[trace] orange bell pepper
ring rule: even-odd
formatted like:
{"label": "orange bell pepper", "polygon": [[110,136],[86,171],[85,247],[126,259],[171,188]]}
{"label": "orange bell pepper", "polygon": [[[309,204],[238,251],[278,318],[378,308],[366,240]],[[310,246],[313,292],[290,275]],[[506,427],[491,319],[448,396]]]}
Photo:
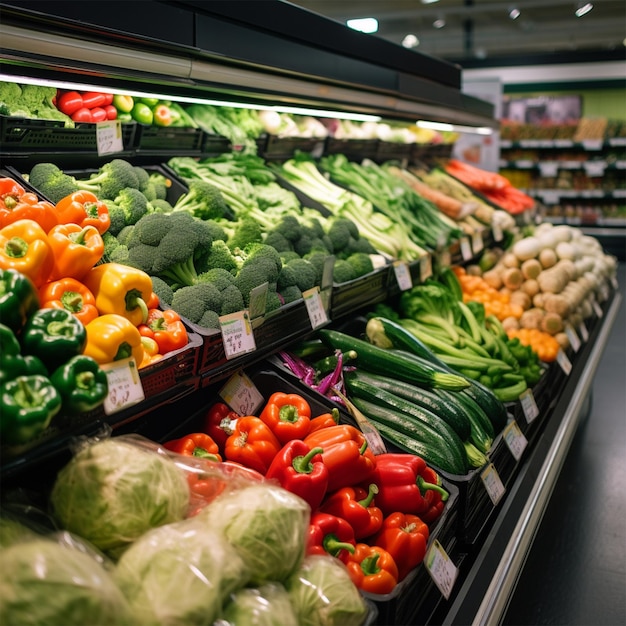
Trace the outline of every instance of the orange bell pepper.
{"label": "orange bell pepper", "polygon": [[371,546],[364,543],[356,543],[354,553],[348,555],[346,563],[351,579],[356,586],[363,591],[375,594],[389,594],[395,587],[399,579],[398,569],[393,558],[389,552],[377,546]]}
{"label": "orange bell pepper", "polygon": [[65,309],[69,311],[85,325],[97,317],[99,314],[95,305],[95,298],[85,285],[73,278],[69,277],[46,283],[39,288],[40,308],[50,308]]}
{"label": "orange bell pepper", "polygon": [[135,326],[125,317],[114,314],[104,314],[94,319],[85,326],[87,334],[87,342],[82,353],[91,357],[101,365],[133,356],[138,367],[143,362],[144,350],[139,332]]}
{"label": "orange bell pepper", "polygon": [[48,279],[53,266],[54,259],[47,235],[39,224],[32,220],[19,220],[0,229],[0,269],[14,269],[30,278],[37,288]]}
{"label": "orange bell pepper", "polygon": [[102,258],[104,251],[104,241],[95,227],[91,226],[82,227],[76,224],[58,224],[48,234],[48,239],[54,258],[54,265],[49,280],[56,280],[67,277],[71,277],[81,280]]}
{"label": "orange bell pepper", "polygon": [[272,461],[281,448],[279,441],[268,426],[258,417],[249,415],[240,418],[235,422],[233,434],[228,437],[225,443],[224,452],[226,459],[238,462],[245,466],[265,475]]}
{"label": "orange bell pepper", "polygon": [[0,228],[19,220],[26,219],[30,219],[37,222],[43,229],[47,233],[55,226],[59,223],[55,210],[54,205],[49,202],[42,200],[40,201],[34,193],[26,192],[21,195],[15,204],[10,199],[14,196],[7,196],[3,206],[0,210]]}
{"label": "orange bell pepper", "polygon": [[309,425],[309,434],[321,429],[338,425],[339,423],[339,412],[337,408],[333,408],[329,413],[324,413],[313,418],[311,418]]}
{"label": "orange bell pepper", "polygon": [[169,441],[163,444],[166,449],[185,456],[194,456],[203,458],[207,458],[214,461],[220,461],[222,460],[217,443],[206,433],[192,433],[180,438]]}
{"label": "orange bell pepper", "polygon": [[26,193],[24,187],[11,177],[2,177],[0,180],[0,209],[6,209],[11,210],[20,202],[20,198]]}
{"label": "orange bell pepper", "polygon": [[89,226],[95,227],[101,235],[107,231],[110,225],[110,218],[108,209],[104,203],[98,199],[96,195],[89,191],[81,190],[70,194],[57,202],[56,207],[56,211],[58,222],[64,224],[74,223],[82,227]]}
{"label": "orange bell pepper", "polygon": [[162,359],[163,355],[159,351],[159,347],[156,341],[152,338],[141,336],[141,341],[144,352],[142,362],[138,365],[139,369],[144,368]]}
{"label": "orange bell pepper", "polygon": [[140,324],[138,328],[140,333],[144,337],[148,337],[154,339],[158,345],[160,354],[164,354],[185,347],[188,342],[188,336],[187,331],[178,313],[172,309],[162,311],[158,309],[149,309],[146,324]]}
{"label": "orange bell pepper", "polygon": [[283,445],[294,439],[302,439],[308,434],[311,411],[308,402],[300,395],[293,393],[289,394],[281,392],[275,392],[269,398],[259,417],[264,422],[268,425],[278,440]]}

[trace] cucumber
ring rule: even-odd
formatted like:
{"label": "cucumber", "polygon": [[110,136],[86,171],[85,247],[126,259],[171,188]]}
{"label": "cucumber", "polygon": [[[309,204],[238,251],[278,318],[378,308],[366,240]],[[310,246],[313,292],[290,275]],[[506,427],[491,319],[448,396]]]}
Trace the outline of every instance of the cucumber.
{"label": "cucumber", "polygon": [[372,373],[390,374],[401,380],[430,388],[440,388],[458,390],[468,387],[471,383],[461,375],[437,370],[423,359],[419,362],[412,358],[407,358],[407,353],[401,353],[375,346],[367,341],[353,337],[342,332],[328,329],[322,329],[318,331],[318,335],[322,341],[334,349],[338,349],[344,352],[352,350],[356,351],[357,355],[355,362],[357,366],[362,365]]}
{"label": "cucumber", "polygon": [[463,406],[452,400],[455,392],[438,393],[443,390],[430,390],[385,376],[368,372],[361,368],[351,372],[344,372],[344,379],[347,384],[350,379],[360,380],[374,387],[394,394],[406,400],[423,407],[441,418],[454,430],[463,442],[470,437],[470,423]]}
{"label": "cucumber", "polygon": [[464,450],[462,456],[437,437],[437,433],[427,426],[409,418],[404,414],[357,397],[353,397],[352,402],[377,428],[382,436],[402,450],[415,454],[423,458],[427,463],[452,474],[466,475],[468,468]]}
{"label": "cucumber", "polygon": [[494,427],[486,414],[479,405],[468,396],[458,393],[456,396],[458,401],[465,407],[467,416],[470,422],[470,442],[483,453],[487,454],[492,446],[495,435]]}

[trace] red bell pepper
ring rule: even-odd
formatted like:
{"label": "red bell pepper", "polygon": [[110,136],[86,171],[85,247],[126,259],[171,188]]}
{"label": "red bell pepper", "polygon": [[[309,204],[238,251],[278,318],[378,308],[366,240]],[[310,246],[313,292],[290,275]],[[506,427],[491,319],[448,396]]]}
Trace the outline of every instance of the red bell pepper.
{"label": "red bell pepper", "polygon": [[331,412],[322,414],[310,419],[309,428],[309,434],[310,434],[320,429],[338,425],[339,421],[339,412],[337,408],[333,408]]}
{"label": "red bell pepper", "polygon": [[[442,493],[436,490],[429,490],[427,494],[427,499],[430,504],[429,508],[424,512],[420,514],[420,518],[427,524],[430,525],[438,519],[443,512],[447,498],[442,498]],[[441,476],[433,469],[427,466],[425,470],[423,470],[422,475],[427,484],[434,484],[440,486],[442,485]]]}
{"label": "red bell pepper", "polygon": [[379,492],[376,497],[377,506],[382,510],[385,516],[395,512],[411,513],[418,516],[429,510],[435,500],[435,493],[439,494],[443,502],[448,499],[448,492],[439,485],[427,481],[423,474],[427,467],[425,460],[418,456],[408,453],[385,453],[377,455],[373,481],[379,486]]}
{"label": "red bell pepper", "polygon": [[385,518],[379,531],[371,540],[371,544],[381,547],[391,554],[397,566],[400,580],[404,579],[410,571],[422,562],[426,553],[429,530],[427,524],[417,516],[399,512],[395,512]]}
{"label": "red bell pepper", "polygon": [[321,454],[322,448],[311,448],[301,440],[293,440],[286,443],[272,461],[266,474],[266,479],[276,479],[282,487],[304,499],[313,511],[319,507],[326,493],[328,482],[328,471],[323,462]]}
{"label": "red bell pepper", "polygon": [[233,434],[236,420],[241,417],[223,402],[215,402],[209,409],[205,415],[202,430],[210,435],[217,444],[223,454],[225,443],[229,436]]}
{"label": "red bell pepper", "polygon": [[81,190],[72,193],[58,201],[56,205],[55,210],[59,223],[66,224],[76,224],[82,227],[89,226],[94,226],[101,235],[107,231],[110,225],[110,218],[107,206],[101,201],[91,191]]}
{"label": "red bell pepper", "polygon": [[349,522],[352,527],[357,540],[366,538],[374,534],[381,528],[383,521],[383,515],[381,509],[375,506],[374,499],[378,491],[378,486],[372,483],[367,491],[360,487],[345,487],[334,492],[329,496],[320,508],[321,511],[340,517]]}
{"label": "red bell pepper", "polygon": [[275,392],[269,398],[259,417],[264,422],[268,425],[282,445],[294,439],[303,439],[308,434],[311,411],[308,402],[301,396],[294,393],[289,394],[281,392]]}
{"label": "red bell pepper", "polygon": [[222,459],[217,445],[209,435],[205,433],[192,433],[178,439],[171,440],[163,444],[165,448],[173,452],[186,456],[193,456],[205,458],[214,461],[221,461]]}
{"label": "red bell pepper", "polygon": [[188,338],[187,331],[178,313],[172,309],[162,311],[158,309],[149,309],[146,323],[138,326],[139,331],[142,336],[154,339],[158,345],[160,354],[164,354],[185,347],[188,342]]}
{"label": "red bell pepper", "polygon": [[353,554],[348,556],[346,564],[352,580],[357,587],[363,591],[375,594],[387,594],[393,591],[399,580],[398,569],[390,553],[378,546],[373,546],[363,543],[357,543]]}
{"label": "red bell pepper", "polygon": [[322,447],[323,451],[322,458],[329,472],[329,480],[328,491],[334,491],[343,487],[367,483],[373,476],[377,461],[376,457],[368,447],[367,441],[361,431],[348,424],[342,424],[321,429],[305,437],[304,441],[311,447]]}
{"label": "red bell pepper", "polygon": [[281,448],[280,443],[267,425],[259,418],[255,416],[245,416],[239,418],[235,423],[233,434],[227,438],[224,448],[225,457],[229,460],[238,462],[265,475],[272,461]]}
{"label": "red bell pepper", "polygon": [[354,532],[346,520],[323,512],[317,511],[312,514],[309,525],[306,551],[307,555],[324,555],[329,554],[345,562],[350,554],[354,552],[355,546]]}

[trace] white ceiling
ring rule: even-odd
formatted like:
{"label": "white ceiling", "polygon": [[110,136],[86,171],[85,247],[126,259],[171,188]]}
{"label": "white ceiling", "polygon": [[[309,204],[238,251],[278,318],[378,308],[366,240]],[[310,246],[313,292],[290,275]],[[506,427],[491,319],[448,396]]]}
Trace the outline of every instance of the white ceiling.
{"label": "white ceiling", "polygon": [[[454,60],[555,53],[623,50],[626,36],[626,2],[622,0],[593,0],[593,9],[580,19],[573,14],[578,5],[577,0],[443,0],[425,5],[422,0],[288,0],[293,4],[343,23],[350,18],[375,17],[379,23],[378,36],[400,45],[407,33],[416,35],[420,43],[415,50],[435,57]],[[509,19],[509,11],[516,6],[521,13],[516,20]],[[445,26],[437,29],[432,23],[439,19],[445,20]]]}

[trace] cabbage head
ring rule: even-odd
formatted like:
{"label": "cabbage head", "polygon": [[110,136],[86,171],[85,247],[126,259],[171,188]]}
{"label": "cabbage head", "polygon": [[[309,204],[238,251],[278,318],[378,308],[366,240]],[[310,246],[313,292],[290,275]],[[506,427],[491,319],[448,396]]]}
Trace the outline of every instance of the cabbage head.
{"label": "cabbage head", "polygon": [[310,515],[310,508],[304,500],[279,486],[263,482],[249,485],[237,490],[223,493],[204,509],[200,516],[205,519],[209,527],[221,531],[227,539],[235,548],[246,564],[250,575],[251,583],[257,585],[270,581],[284,582],[299,567],[304,557],[306,539]]}
{"label": "cabbage head", "polygon": [[194,517],[181,522],[165,525],[147,532],[126,550],[117,563],[114,577],[129,602],[135,626],[143,625],[166,626],[210,626],[221,613],[222,607],[230,594],[245,585],[247,581],[244,564],[235,551],[221,536]]}
{"label": "cabbage head", "polygon": [[131,624],[126,600],[114,582],[110,573],[88,550],[81,549],[75,545],[68,545],[46,538],[35,538],[0,550],[0,623],[4,626],[83,626],[97,622],[98,626],[114,625],[118,626]]}
{"label": "cabbage head", "polygon": [[81,536],[114,558],[142,534],[155,527],[184,519],[189,501],[189,487],[184,473],[169,456],[114,436],[83,447],[58,474],[51,492],[50,501],[53,515],[64,528]]}
{"label": "cabbage head", "polygon": [[293,575],[286,585],[298,619],[298,626],[359,626],[365,622],[369,611],[367,603],[351,579],[347,569],[342,562],[334,557],[321,555],[311,555],[306,557],[299,571]]}
{"label": "cabbage head", "polygon": [[298,626],[298,621],[286,590],[282,584],[269,582],[257,588],[248,588],[240,590],[231,595],[231,599],[224,610],[223,617],[213,626]]}

